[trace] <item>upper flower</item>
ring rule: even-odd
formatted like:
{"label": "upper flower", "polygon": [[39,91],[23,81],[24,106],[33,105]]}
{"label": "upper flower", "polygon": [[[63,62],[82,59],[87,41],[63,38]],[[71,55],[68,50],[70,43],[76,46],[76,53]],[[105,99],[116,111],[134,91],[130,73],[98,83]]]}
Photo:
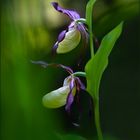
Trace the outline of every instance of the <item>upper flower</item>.
{"label": "upper flower", "polygon": [[66,15],[72,20],[70,24],[66,30],[64,30],[59,34],[58,39],[53,48],[53,50],[54,50],[58,53],[66,53],[72,50],[77,47],[81,39],[81,35],[83,38],[83,39],[87,40],[87,36],[88,36],[85,25],[84,24],[80,22],[80,18],[81,19],[79,14],[75,11],[69,10],[67,10],[59,6],[58,3],[54,2],[52,2],[53,7],[59,12],[60,12]]}

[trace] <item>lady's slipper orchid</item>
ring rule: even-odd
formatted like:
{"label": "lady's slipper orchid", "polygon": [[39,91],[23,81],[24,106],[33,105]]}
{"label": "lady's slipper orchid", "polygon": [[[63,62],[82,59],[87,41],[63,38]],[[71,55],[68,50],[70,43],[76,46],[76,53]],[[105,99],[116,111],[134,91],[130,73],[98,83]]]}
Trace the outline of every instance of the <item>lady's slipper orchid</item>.
{"label": "lady's slipper orchid", "polygon": [[43,98],[43,100],[42,100],[45,107],[50,108],[58,108],[63,106],[66,105],[65,108],[68,111],[70,111],[70,108],[74,100],[74,97],[76,93],[80,92],[80,88],[81,90],[85,90],[85,89],[84,85],[83,85],[78,77],[74,77],[71,75],[66,78],[65,79],[63,83],[63,86],[57,89],[58,90],[50,91],[52,92],[46,94]]}
{"label": "lady's slipper orchid", "polygon": [[59,6],[58,3],[54,2],[52,2],[53,7],[59,12],[60,12],[67,15],[72,21],[68,27],[67,30],[63,30],[59,35],[58,37],[58,41],[55,44],[53,48],[53,50],[60,54],[69,52],[78,46],[79,42],[80,44],[81,37],[81,35],[86,42],[88,37],[88,34],[86,30],[86,28],[84,24],[79,21],[84,19],[81,19],[79,14],[75,11],[69,10],[67,10]]}
{"label": "lady's slipper orchid", "polygon": [[[65,79],[62,87],[58,88],[58,89],[46,94],[43,98],[43,100],[42,100],[45,107],[50,108],[58,108],[65,105],[67,101],[68,94],[71,93],[72,95],[70,96],[74,96],[76,92],[76,86],[75,86],[73,78],[70,76],[66,78]],[[74,86],[71,86],[72,85]]]}
{"label": "lady's slipper orchid", "polygon": [[84,86],[79,78],[73,75],[73,70],[69,67],[65,66],[61,64],[49,64],[45,62],[41,61],[32,61],[32,63],[41,65],[41,66],[45,68],[49,66],[61,67],[62,68],[67,71],[70,75],[71,76],[69,76],[64,79],[63,86],[55,90],[50,92],[45,95],[44,96],[42,100],[44,106],[48,108],[58,108],[63,106],[66,105],[65,108],[68,111],[70,111],[70,108],[74,100],[75,93],[76,94],[80,92],[80,90],[85,90],[85,86]]}

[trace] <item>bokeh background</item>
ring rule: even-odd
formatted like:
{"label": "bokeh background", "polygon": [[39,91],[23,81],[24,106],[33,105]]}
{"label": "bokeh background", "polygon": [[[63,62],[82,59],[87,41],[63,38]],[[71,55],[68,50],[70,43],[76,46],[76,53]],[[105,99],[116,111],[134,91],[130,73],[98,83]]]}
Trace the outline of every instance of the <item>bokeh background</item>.
{"label": "bokeh background", "polygon": [[[73,108],[73,115],[70,116],[65,112],[64,107],[52,110],[44,108],[41,101],[43,95],[52,90],[56,89],[62,85],[63,80],[67,75],[67,73],[61,69],[57,69],[51,68],[45,69],[30,62],[32,60],[43,60],[51,63],[52,62],[61,63],[72,67],[75,71],[78,69],[83,70],[85,64],[89,58],[88,48],[81,60],[81,55],[80,51],[82,46],[82,42],[78,48],[68,54],[52,56],[51,53],[51,49],[57,38],[57,36],[61,30],[65,29],[69,23],[69,19],[65,16],[55,11],[50,3],[53,0],[2,0],[1,3],[1,83],[1,110],[0,114],[1,118],[1,140],[55,140],[60,139],[65,140],[69,139],[82,140],[81,136],[92,140],[96,139],[96,132],[93,120],[89,116],[87,111],[89,107],[89,95],[85,94],[81,94],[81,104],[83,108],[82,116],[79,122],[78,118],[80,114],[75,106]],[[97,0],[93,13],[94,22],[93,29],[94,33],[99,40],[100,41],[104,35],[119,23],[120,21],[125,20],[123,32],[115,46],[110,57],[109,65],[103,76],[101,84],[100,93],[101,126],[106,140],[140,140],[140,58],[140,21],[139,0]],[[82,17],[84,17],[87,0],[57,0],[62,6],[70,9],[74,9],[79,12]],[[71,123],[79,123],[78,126]],[[78,65],[80,61],[80,66]]]}

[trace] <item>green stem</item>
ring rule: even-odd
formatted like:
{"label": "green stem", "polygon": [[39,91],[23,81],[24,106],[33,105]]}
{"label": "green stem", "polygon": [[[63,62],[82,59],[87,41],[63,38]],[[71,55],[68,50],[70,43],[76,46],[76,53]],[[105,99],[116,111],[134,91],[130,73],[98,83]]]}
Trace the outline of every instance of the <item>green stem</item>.
{"label": "green stem", "polygon": [[[92,18],[93,14],[92,16],[93,10],[93,6],[96,0],[91,0],[87,3],[86,10],[86,19],[89,31],[90,47],[91,58],[92,57],[94,56],[94,51],[93,36],[93,30],[92,32],[93,27]],[[99,104],[99,93],[98,96],[93,98],[94,100],[94,108],[95,118],[95,122],[98,138],[98,140],[103,140],[102,132],[101,130],[100,123],[100,119]]]}
{"label": "green stem", "polygon": [[86,77],[86,73],[84,72],[76,72],[71,75],[75,76],[79,76]]}
{"label": "green stem", "polygon": [[89,32],[90,47],[91,57],[94,56],[94,48],[93,39],[93,35],[92,28],[93,30],[92,22],[93,18],[92,20],[93,6],[96,0],[91,0],[87,3],[86,10],[86,18],[88,26]]}
{"label": "green stem", "polygon": [[76,23],[80,23],[78,22],[83,23],[87,24],[86,19],[82,18],[79,19],[78,20],[77,18]]}
{"label": "green stem", "polygon": [[100,118],[99,105],[99,99],[97,99],[93,102],[95,102],[94,105],[95,121],[96,129],[97,130],[98,140],[103,140],[102,131],[101,132],[100,122]]}

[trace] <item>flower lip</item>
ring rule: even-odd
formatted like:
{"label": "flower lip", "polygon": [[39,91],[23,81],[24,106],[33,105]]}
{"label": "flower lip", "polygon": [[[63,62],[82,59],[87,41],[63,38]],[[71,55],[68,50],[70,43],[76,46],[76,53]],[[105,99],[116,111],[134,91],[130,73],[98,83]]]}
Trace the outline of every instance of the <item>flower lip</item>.
{"label": "flower lip", "polygon": [[43,105],[48,108],[58,108],[65,105],[66,104],[66,100],[69,92],[70,90],[69,91],[69,86],[64,86],[62,87],[61,87],[55,90],[50,92],[51,93],[47,93],[47,94],[43,96],[42,101]]}
{"label": "flower lip", "polygon": [[79,43],[81,39],[81,35],[80,31],[75,28],[69,28],[68,32],[66,32],[64,39],[61,41],[57,40],[59,41],[56,43],[54,47],[56,48],[53,48],[57,50],[55,51],[58,53],[65,53],[69,52],[78,46]]}

